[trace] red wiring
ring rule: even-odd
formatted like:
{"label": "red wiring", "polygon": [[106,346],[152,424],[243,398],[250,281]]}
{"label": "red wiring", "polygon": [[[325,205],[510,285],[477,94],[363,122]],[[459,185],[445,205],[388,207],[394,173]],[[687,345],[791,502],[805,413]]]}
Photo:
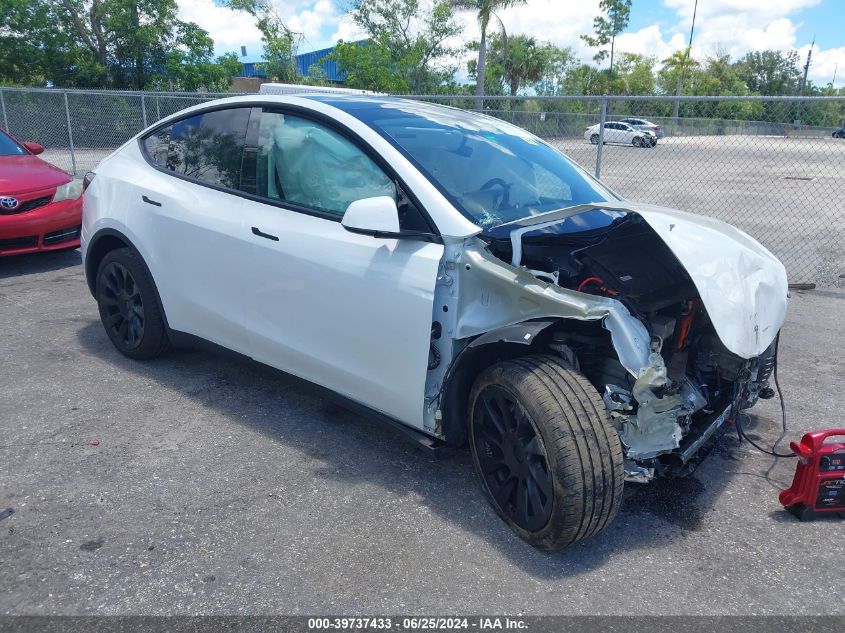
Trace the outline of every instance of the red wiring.
{"label": "red wiring", "polygon": [[581,282],[577,288],[577,291],[582,291],[584,286],[591,282],[596,282],[600,284],[605,284],[601,278],[594,276],[590,276],[592,277],[588,277]]}
{"label": "red wiring", "polygon": [[612,296],[615,296],[619,294],[618,292],[608,288],[604,284],[604,280],[596,276],[588,277],[581,282],[577,288],[577,291],[581,292],[586,285],[590,283],[598,283],[599,285],[598,290]]}
{"label": "red wiring", "polygon": [[695,299],[691,299],[689,302],[689,313],[683,316],[681,320],[681,325],[676,345],[676,350],[681,350],[683,347],[690,332],[697,313],[697,303]]}

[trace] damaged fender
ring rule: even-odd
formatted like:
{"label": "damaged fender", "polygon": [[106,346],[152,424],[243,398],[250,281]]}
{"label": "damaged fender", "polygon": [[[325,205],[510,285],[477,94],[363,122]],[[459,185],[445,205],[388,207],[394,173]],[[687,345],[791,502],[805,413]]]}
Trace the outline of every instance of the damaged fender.
{"label": "damaged fender", "polygon": [[[538,332],[550,325],[548,318],[594,321],[600,319],[608,332],[621,364],[635,377],[635,396],[641,404],[634,427],[620,434],[633,458],[645,457],[678,448],[682,433],[676,421],[679,414],[686,414],[690,399],[697,403],[701,394],[657,398],[653,391],[667,383],[666,367],[660,354],[651,351],[649,333],[643,324],[631,314],[622,303],[612,298],[585,294],[542,281],[529,272],[508,265],[487,252],[482,242],[474,237],[466,241],[461,254],[458,301],[458,316],[453,337],[463,339],[477,336],[470,346],[506,340],[529,343]],[[534,319],[532,325],[522,322]]]}

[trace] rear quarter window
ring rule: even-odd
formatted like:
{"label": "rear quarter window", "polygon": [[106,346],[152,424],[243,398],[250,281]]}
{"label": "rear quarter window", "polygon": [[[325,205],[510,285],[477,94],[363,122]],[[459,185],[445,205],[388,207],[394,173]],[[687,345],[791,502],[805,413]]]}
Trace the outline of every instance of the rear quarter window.
{"label": "rear quarter window", "polygon": [[142,142],[144,150],[149,160],[159,167],[175,174],[216,186],[232,189],[239,189],[243,154],[250,108],[241,107],[206,112],[181,119],[148,135]]}

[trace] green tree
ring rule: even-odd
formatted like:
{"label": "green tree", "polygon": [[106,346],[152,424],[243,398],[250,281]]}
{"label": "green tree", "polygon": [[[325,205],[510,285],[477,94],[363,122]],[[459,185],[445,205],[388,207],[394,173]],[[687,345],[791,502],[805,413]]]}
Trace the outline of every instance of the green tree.
{"label": "green tree", "polygon": [[656,59],[648,56],[630,53],[622,53],[618,62],[616,72],[610,83],[614,93],[628,95],[649,95],[654,94],[656,89],[655,72]]}
{"label": "green tree", "polygon": [[[695,73],[700,69],[700,63],[691,57],[688,47],[687,49],[675,51],[669,58],[663,60],[662,67],[658,72],[656,77],[657,87],[658,91],[666,95],[675,94],[681,76],[689,77]],[[685,83],[684,88],[684,93],[688,94],[689,87]]]}
{"label": "green tree", "polygon": [[346,83],[351,87],[389,92],[409,92],[420,93],[434,91],[454,76],[455,69],[444,65],[444,61],[458,51],[446,43],[463,30],[454,18],[450,4],[445,0],[428,3],[423,0],[356,0],[352,10],[352,16],[357,25],[369,36],[366,43],[339,42],[331,58],[339,62],[341,70],[347,74]]}
{"label": "green tree", "polygon": [[157,77],[166,71],[168,53],[178,49],[186,54],[186,63],[201,59],[203,64],[214,63],[207,55],[208,34],[195,24],[178,20],[176,0],[0,0],[0,80],[29,85],[44,85],[141,89],[153,85]]}
{"label": "green tree", "polygon": [[[613,71],[615,44],[615,39],[627,27],[630,17],[631,0],[600,0],[599,5],[604,14],[596,17],[593,21],[595,36],[582,35],[581,39],[591,47],[600,49],[593,58],[599,62],[610,56],[609,75],[612,76]],[[610,43],[610,52],[604,48]]]}
{"label": "green tree", "polygon": [[300,79],[295,62],[296,53],[302,40],[302,35],[290,29],[276,10],[271,0],[227,0],[225,5],[233,9],[247,12],[255,18],[257,27],[262,35],[264,61],[263,66],[268,77],[277,81],[288,83],[296,82]]}
{"label": "green tree", "polygon": [[794,49],[786,53],[774,50],[748,52],[736,65],[737,75],[752,92],[766,96],[789,95],[796,93],[802,76],[799,67],[798,53]]}
{"label": "green tree", "polygon": [[548,59],[543,74],[536,83],[534,87],[539,95],[556,96],[567,93],[565,86],[567,77],[578,65],[577,58],[570,47],[560,48],[548,43],[545,48]]}
{"label": "green tree", "polygon": [[487,59],[487,33],[491,18],[496,17],[502,27],[503,37],[507,38],[502,21],[495,12],[517,5],[524,4],[528,0],[451,0],[451,4],[456,8],[476,13],[480,28],[481,34],[476,65],[476,102],[475,106],[477,110],[483,110],[483,98],[485,86],[485,78]]}
{"label": "green tree", "polygon": [[[496,93],[507,91],[510,96],[516,96],[521,88],[539,82],[549,70],[552,47],[539,45],[533,37],[522,35],[507,37],[503,34],[493,34],[490,39],[486,84],[486,89],[493,83],[498,84]],[[470,78],[475,77],[477,73],[477,65],[470,61]]]}

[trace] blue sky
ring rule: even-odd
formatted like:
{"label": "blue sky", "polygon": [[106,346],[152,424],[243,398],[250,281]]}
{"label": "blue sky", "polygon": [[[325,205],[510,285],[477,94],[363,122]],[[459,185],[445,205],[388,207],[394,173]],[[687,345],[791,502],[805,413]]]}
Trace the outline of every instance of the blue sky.
{"label": "blue sky", "polygon": [[[803,62],[814,35],[816,39],[810,78],[818,84],[829,84],[838,65],[836,87],[845,86],[845,37],[842,25],[845,12],[845,0],[699,0],[693,55],[701,59],[718,53],[739,56],[750,50],[769,48],[798,51]],[[502,11],[501,16],[509,33],[525,33],[562,46],[570,46],[583,60],[589,60],[593,52],[583,44],[579,36],[590,31],[593,17],[598,13],[599,0],[528,0],[527,6]],[[688,37],[694,0],[633,0],[630,24],[618,41],[619,50],[647,54],[662,59],[684,46]],[[275,0],[277,9],[292,28],[304,34],[303,52],[332,45],[338,38],[349,40],[361,37],[345,11],[349,0]],[[261,51],[260,37],[249,16],[233,12],[219,5],[220,0],[179,0],[181,18],[194,21],[210,32],[215,41],[217,52],[239,51],[241,45],[247,46],[248,59],[259,59]],[[461,19],[466,26],[461,40],[469,41],[478,37],[478,27],[471,15],[462,14]],[[455,59],[453,63],[465,69],[464,59]]]}
{"label": "blue sky", "polygon": [[[845,37],[843,27],[845,23],[845,0],[823,0],[812,6],[795,11],[790,15],[798,25],[796,32],[798,42],[810,44],[815,34],[817,45],[823,49],[830,49],[845,46]],[[676,23],[676,12],[667,10],[664,0],[633,0],[629,31],[636,31],[656,23],[670,30]],[[699,0],[699,7],[703,13],[709,0]],[[744,3],[735,3],[740,9]],[[766,4],[764,0],[760,0],[759,4]],[[803,3],[797,2],[793,5],[799,6]],[[688,4],[693,5],[695,0],[691,0]]]}

